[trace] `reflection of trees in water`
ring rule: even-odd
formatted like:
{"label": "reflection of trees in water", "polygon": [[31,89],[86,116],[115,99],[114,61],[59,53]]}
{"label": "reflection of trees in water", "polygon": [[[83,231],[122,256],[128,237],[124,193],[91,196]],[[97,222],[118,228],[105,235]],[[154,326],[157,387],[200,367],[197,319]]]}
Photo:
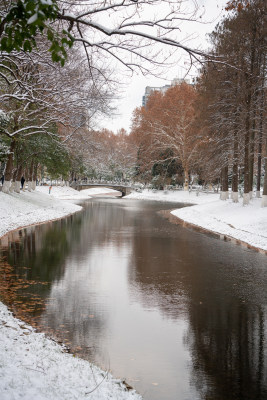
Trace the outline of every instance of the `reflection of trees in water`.
{"label": "reflection of trees in water", "polygon": [[190,299],[188,313],[190,324],[186,340],[192,355],[193,366],[192,373],[192,381],[201,393],[203,399],[238,400],[267,399],[267,332],[266,328],[267,318],[267,281],[266,258],[259,254],[241,249],[230,244],[226,244],[216,241],[217,245],[213,257],[204,264],[203,252],[198,252],[199,265],[191,270],[191,284],[188,288],[188,295]]}
{"label": "reflection of trees in water", "polygon": [[[8,272],[10,279],[6,280],[4,301],[13,308],[17,316],[31,324],[63,341],[76,353],[93,360],[96,352],[100,353],[98,342],[101,342],[101,333],[104,329],[106,316],[96,311],[93,304],[84,304],[81,290],[87,279],[87,266],[82,264],[91,252],[96,252],[98,248],[104,247],[112,241],[118,248],[123,245],[127,215],[122,208],[114,207],[106,201],[89,203],[82,213],[78,213],[67,218],[37,226],[27,228],[13,232],[2,242],[1,255],[5,262],[5,267],[2,262],[2,272],[6,277]],[[94,337],[94,347],[92,348],[91,337]],[[64,284],[64,294],[61,288]],[[0,290],[4,289],[2,284]],[[10,294],[11,285],[13,289]]]}
{"label": "reflection of trees in water", "polygon": [[[136,300],[140,301],[146,307],[160,309],[168,318],[177,319],[184,313],[189,322],[189,326],[185,341],[192,355],[192,375],[191,382],[197,389],[202,398],[208,400],[262,400],[267,398],[267,297],[266,289],[267,285],[266,257],[217,240],[176,227],[177,231],[173,234],[172,227],[167,234],[156,235],[157,226],[151,221],[152,236],[138,236],[134,238],[131,266],[129,278],[131,283],[137,290],[133,291]],[[144,225],[150,222],[144,220]]]}
{"label": "reflection of trees in water", "polygon": [[[60,296],[53,288],[52,293],[55,297],[49,299],[49,303],[47,303],[46,312],[42,314],[40,319],[39,324],[46,332],[62,341],[70,348],[72,352],[82,357],[90,360],[94,360],[95,354],[100,352],[101,333],[105,326],[105,317],[96,312],[94,305],[88,304],[85,308],[78,292],[70,291],[68,296],[64,295]],[[95,340],[91,340],[92,336]]]}
{"label": "reflection of trees in water", "polygon": [[[95,276],[98,272],[97,267],[98,263],[101,264],[101,258],[103,255],[103,249],[108,249],[111,241],[115,247],[119,248],[123,246],[124,236],[123,228],[126,223],[126,213],[118,207],[113,208],[111,204],[103,202],[90,202],[82,214],[82,222],[79,233],[80,237],[79,241],[72,243],[72,249],[67,261],[67,266],[63,281],[54,283],[51,292],[52,301],[46,312],[42,317],[42,321],[56,330],[59,325],[63,327],[67,330],[65,336],[70,343],[72,350],[84,357],[94,361],[99,362],[106,359],[105,349],[101,350],[103,346],[101,342],[106,333],[107,310],[105,308],[98,310],[98,303],[94,300],[99,296],[98,287],[94,288]],[[118,234],[114,235],[115,230]]]}
{"label": "reflection of trees in water", "polygon": [[[209,271],[208,278],[205,270],[197,276],[198,282],[196,291],[194,284],[191,288],[190,296],[193,300],[189,309],[190,326],[187,337],[187,343],[192,354],[193,362],[193,381],[205,399],[240,400],[249,400],[253,399],[262,400],[267,398],[267,337],[266,324],[267,320],[266,305],[266,294],[267,280],[266,273],[256,270],[262,280],[256,279],[252,281],[249,269],[242,269],[239,264],[231,275],[230,267],[225,273],[222,266],[217,270]],[[248,259],[242,262],[249,264],[249,258],[253,266],[253,257],[247,255]]]}
{"label": "reflection of trees in water", "polygon": [[[51,299],[50,293],[55,285],[62,280],[65,273],[68,257],[74,256],[80,258],[88,251],[88,245],[84,247],[80,246],[84,235],[87,242],[89,237],[85,233],[89,218],[85,218],[81,212],[64,219],[12,232],[1,241],[0,256],[0,284],[2,300],[11,307],[18,317],[56,337],[63,339],[65,344],[76,342],[82,343],[81,337],[85,339],[89,329],[99,331],[104,323],[89,309],[79,317],[70,292],[68,299],[68,306],[72,304],[73,310],[67,310],[71,314],[66,313],[66,299],[60,298]],[[69,314],[73,317],[76,312],[79,323],[79,331],[67,330],[69,326]],[[50,315],[43,318],[45,310],[54,302],[54,316],[50,311]],[[60,315],[55,309],[60,306]],[[74,341],[74,336],[81,338]],[[93,349],[88,348],[88,354]]]}
{"label": "reflection of trees in water", "polygon": [[[18,238],[15,242],[11,234],[8,247],[2,247],[1,254],[14,269],[19,277],[22,273],[24,277],[30,279],[39,279],[43,281],[51,282],[54,280],[59,280],[64,272],[64,262],[66,257],[69,252],[69,239],[67,234],[67,230],[70,220],[60,220],[55,222],[28,228],[18,231]],[[27,267],[26,272],[22,270],[22,267]]]}
{"label": "reflection of trees in water", "polygon": [[[37,327],[40,319],[40,317],[46,307],[46,301],[49,295],[51,288],[53,282],[61,279],[65,270],[65,261],[70,249],[68,230],[72,218],[70,218],[15,231],[6,236],[1,242],[0,252],[2,261],[0,267],[2,299],[15,313],[20,318]],[[76,218],[75,228],[72,233],[76,232],[79,224],[79,218]]]}
{"label": "reflection of trees in water", "polygon": [[[114,212],[110,212],[110,205],[107,204],[89,203],[83,213],[79,213],[60,220],[27,228],[13,232],[5,238],[5,242],[1,241],[0,257],[8,262],[13,268],[18,278],[33,279],[37,279],[50,283],[42,290],[47,291],[53,282],[61,279],[65,271],[66,258],[70,256],[79,260],[92,249],[90,246],[94,244],[102,245],[109,242],[113,234],[111,226],[123,226],[125,217],[125,214],[114,208]],[[123,238],[123,231],[121,237],[116,235],[116,244],[119,246]]]}
{"label": "reflection of trees in water", "polygon": [[179,226],[172,225],[165,219],[161,217],[156,217],[152,214],[142,218],[137,223],[137,228],[141,234],[133,236],[133,244],[132,257],[130,262],[131,268],[129,271],[129,281],[136,289],[131,292],[137,301],[142,303],[145,308],[154,308],[162,311],[162,314],[176,320],[187,311],[187,304],[188,298],[186,289],[191,282],[184,282],[189,279],[188,274],[189,262],[187,252],[184,251],[184,242],[191,241],[190,231],[185,231]]}
{"label": "reflection of trees in water", "polygon": [[128,220],[132,220],[120,199],[106,202],[98,200],[89,204],[84,211],[83,217],[87,222],[83,227],[80,244],[82,248],[87,248],[91,246],[97,246],[102,247],[112,242],[112,244],[118,247],[123,246],[125,239],[125,234],[127,234],[129,228],[131,231],[131,225]]}
{"label": "reflection of trees in water", "polygon": [[211,311],[201,306],[194,308],[190,311],[190,329],[188,333],[187,342],[191,351],[193,360],[193,375],[192,379],[203,399],[241,400],[249,400],[253,399],[262,400],[267,398],[266,337],[266,314],[261,306],[255,308],[242,304],[234,306],[227,300],[225,306],[214,305]]}
{"label": "reflection of trees in water", "polygon": [[175,319],[179,318],[180,314],[186,310],[186,305],[187,297],[184,288],[184,283],[185,276],[182,270],[176,268],[180,258],[177,254],[177,249],[174,241],[170,241],[166,238],[135,237],[131,262],[132,267],[129,273],[129,279],[132,286],[136,289],[131,292],[137,301],[143,304],[144,308],[153,308],[161,310],[164,315]]}

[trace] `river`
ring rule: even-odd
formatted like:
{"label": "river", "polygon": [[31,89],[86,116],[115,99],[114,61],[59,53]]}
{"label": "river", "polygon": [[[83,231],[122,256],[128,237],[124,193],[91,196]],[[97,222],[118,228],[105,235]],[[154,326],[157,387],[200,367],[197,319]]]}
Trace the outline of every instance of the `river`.
{"label": "river", "polygon": [[159,211],[177,208],[177,204],[121,199],[106,198],[87,201],[83,211],[62,220],[20,230],[11,234],[1,242],[0,283],[1,299],[13,309],[17,315],[66,344],[72,352],[95,363],[102,368],[110,370],[113,375],[124,380],[142,394],[145,400],[267,400],[267,261],[266,256],[228,242],[219,240],[169,222]]}

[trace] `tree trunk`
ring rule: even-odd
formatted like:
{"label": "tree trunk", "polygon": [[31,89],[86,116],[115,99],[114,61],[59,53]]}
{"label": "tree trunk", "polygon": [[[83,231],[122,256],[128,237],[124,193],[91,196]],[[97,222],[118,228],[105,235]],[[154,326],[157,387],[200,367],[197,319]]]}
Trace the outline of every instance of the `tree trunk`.
{"label": "tree trunk", "polygon": [[229,195],[228,188],[228,166],[225,166],[221,171],[221,191],[220,198],[221,200],[225,200],[228,199]]}
{"label": "tree trunk", "polygon": [[254,22],[252,33],[251,43],[250,64],[250,73],[245,73],[246,91],[246,107],[245,130],[245,141],[244,146],[245,144],[244,165],[244,188],[243,205],[249,204],[250,196],[250,182],[249,178],[250,174],[250,147],[251,125],[251,116],[252,90],[253,84],[252,79],[254,76],[256,66],[255,64],[256,48],[255,44],[257,27]]}
{"label": "tree trunk", "polygon": [[250,145],[249,164],[249,189],[250,199],[252,199],[253,195],[253,187],[254,169],[254,160],[255,142],[254,144],[255,138],[255,118],[254,116],[253,123],[250,139]]}
{"label": "tree trunk", "polygon": [[12,139],[10,147],[10,152],[8,156],[5,173],[5,179],[2,190],[3,193],[9,193],[9,188],[10,190],[12,176],[13,168],[13,160],[15,145],[15,141],[16,140]]}
{"label": "tree trunk", "polygon": [[264,88],[262,88],[261,96],[260,109],[259,136],[258,148],[257,161],[257,180],[256,197],[259,198],[260,196],[261,175],[262,159],[262,151],[263,131],[263,118],[264,98]]}
{"label": "tree trunk", "polygon": [[[265,172],[264,180],[264,184],[263,193],[261,205],[263,207],[267,207],[267,172]],[[266,162],[265,160],[265,164],[267,164]],[[267,168],[267,165],[266,166]]]}
{"label": "tree trunk", "polygon": [[20,193],[21,181],[22,174],[23,168],[22,164],[20,165],[19,166],[17,172],[16,180],[15,185],[15,192]]}
{"label": "tree trunk", "polygon": [[189,190],[189,173],[187,168],[185,168],[184,173],[184,190],[187,191]]}
{"label": "tree trunk", "polygon": [[261,176],[262,158],[262,132],[259,139],[258,149],[257,162],[257,182],[256,197],[259,198],[260,198],[260,192],[261,180]]}
{"label": "tree trunk", "polygon": [[261,205],[263,207],[267,207],[267,138],[266,136],[265,145],[265,158],[264,156],[265,162],[265,171],[264,180],[263,193]]}
{"label": "tree trunk", "polygon": [[29,178],[29,171],[27,165],[25,168],[25,179],[23,191],[26,191],[26,185],[28,184]]}
{"label": "tree trunk", "polygon": [[11,185],[9,191],[10,193],[15,191],[16,185],[17,169],[16,167],[14,170],[13,168],[12,176],[12,180]]}
{"label": "tree trunk", "polygon": [[30,166],[28,180],[28,191],[30,191],[34,190],[33,185],[33,161],[32,161]]}
{"label": "tree trunk", "polygon": [[35,164],[33,167],[33,171],[32,186],[32,190],[35,190],[36,189],[37,173],[38,168],[38,164]]}
{"label": "tree trunk", "polygon": [[238,202],[238,154],[238,134],[236,128],[234,131],[234,146],[233,163],[233,167],[232,186],[232,192],[231,197],[233,201],[234,202]]}
{"label": "tree trunk", "polygon": [[249,147],[250,141],[250,119],[249,110],[247,110],[246,121],[245,141],[244,146],[245,144],[244,155],[244,190],[243,201],[243,205],[247,205],[249,202],[250,198],[249,191],[250,193],[249,178],[249,151],[250,145]]}

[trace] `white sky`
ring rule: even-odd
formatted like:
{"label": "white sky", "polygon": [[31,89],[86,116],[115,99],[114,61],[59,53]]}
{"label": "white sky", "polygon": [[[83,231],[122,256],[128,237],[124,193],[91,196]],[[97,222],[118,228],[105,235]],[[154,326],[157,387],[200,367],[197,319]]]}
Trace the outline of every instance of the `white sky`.
{"label": "white sky", "polygon": [[[117,114],[109,119],[103,119],[99,127],[102,128],[106,128],[115,132],[121,128],[125,129],[129,132],[131,123],[132,113],[135,108],[142,105],[142,97],[145,91],[145,86],[163,86],[170,83],[173,78],[183,78],[186,70],[186,60],[180,59],[175,68],[166,69],[166,73],[159,78],[152,76],[135,75],[131,78],[121,78],[124,84],[124,88],[120,94],[120,99],[116,101],[115,105],[117,108]],[[208,48],[208,42],[206,36],[206,34],[210,33],[226,13],[224,8],[228,0],[197,0],[199,7],[203,9],[204,13],[202,20],[206,24],[202,24],[191,22],[185,23],[181,26],[182,30],[183,36],[190,35],[191,38],[186,43],[188,47],[206,49]],[[186,77],[189,78],[195,76],[195,72],[193,71]]]}

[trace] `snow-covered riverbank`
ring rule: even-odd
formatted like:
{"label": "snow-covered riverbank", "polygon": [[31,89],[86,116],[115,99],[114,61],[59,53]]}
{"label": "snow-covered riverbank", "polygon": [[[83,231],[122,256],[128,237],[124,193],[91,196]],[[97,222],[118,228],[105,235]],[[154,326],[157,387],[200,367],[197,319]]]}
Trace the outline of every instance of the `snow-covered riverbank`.
{"label": "snow-covered riverbank", "polygon": [[[119,193],[111,189],[105,188],[95,188],[84,190],[80,192],[68,187],[59,187],[53,186],[49,195],[49,186],[38,186],[34,192],[24,191],[26,192],[7,194],[0,192],[1,221],[0,230],[0,237],[12,230],[28,225],[41,223],[47,221],[61,218],[81,210],[83,208],[73,202],[77,201],[90,199],[90,197],[97,194]],[[68,201],[61,201],[63,200],[70,200]]]}
{"label": "snow-covered riverbank", "polygon": [[7,194],[0,192],[1,222],[0,231],[0,237],[10,231],[27,225],[41,223],[46,221],[64,217],[65,216],[77,212],[83,208],[70,202],[64,202],[53,196],[48,194],[44,194],[37,190],[34,192],[26,192]]}
{"label": "snow-covered riverbank", "polygon": [[0,367],[0,384],[1,400],[81,400],[89,398],[95,400],[142,400],[136,392],[127,390],[120,380],[115,379],[109,374],[85,361],[65,352],[62,347],[50,339],[46,338],[44,334],[35,332],[31,327],[13,317],[4,304],[0,303],[0,352],[1,356]]}
{"label": "snow-covered riverbank", "polygon": [[213,193],[208,193],[200,192],[196,196],[196,192],[174,191],[170,191],[166,192],[162,191],[143,190],[141,193],[135,192],[126,197],[128,198],[190,203],[195,206],[179,209],[172,211],[172,214],[181,220],[191,224],[216,233],[227,236],[248,244],[256,248],[267,251],[267,207],[261,208],[261,199],[255,198],[251,200],[250,204],[244,207],[241,199],[239,203],[234,203],[230,200],[222,201],[219,198],[219,194]]}

